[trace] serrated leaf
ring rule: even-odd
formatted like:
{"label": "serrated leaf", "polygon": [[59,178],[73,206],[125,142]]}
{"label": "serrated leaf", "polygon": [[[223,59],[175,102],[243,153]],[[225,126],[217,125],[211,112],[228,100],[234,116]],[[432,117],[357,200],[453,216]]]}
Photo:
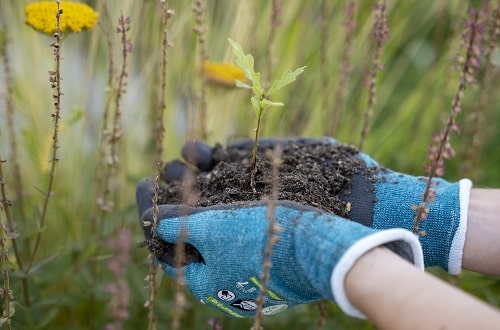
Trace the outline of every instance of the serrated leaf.
{"label": "serrated leaf", "polygon": [[298,68],[293,71],[289,70],[284,73],[281,78],[275,81],[274,82],[270,89],[267,91],[266,96],[271,96],[285,86],[295,81],[297,77],[298,76],[303,73],[306,67],[307,66],[303,66],[303,67]]}
{"label": "serrated leaf", "polygon": [[232,47],[233,53],[236,58],[235,62],[245,73],[246,78],[250,80],[255,86],[255,81],[254,60],[253,56],[249,54],[245,54],[240,44],[231,39],[227,39]]}
{"label": "serrated leaf", "polygon": [[260,112],[261,108],[260,107],[260,103],[259,99],[255,96],[254,95],[251,99],[252,106],[257,117],[259,117]]}
{"label": "serrated leaf", "polygon": [[[251,88],[255,94],[259,95],[263,95],[264,92],[261,83],[261,76],[259,72],[255,72],[254,65],[254,59],[252,55],[245,53],[240,45],[232,39],[227,39],[232,47],[234,54],[236,58],[235,62],[244,72],[247,79],[252,82]],[[248,88],[249,84],[239,85],[237,82],[237,87]]]}

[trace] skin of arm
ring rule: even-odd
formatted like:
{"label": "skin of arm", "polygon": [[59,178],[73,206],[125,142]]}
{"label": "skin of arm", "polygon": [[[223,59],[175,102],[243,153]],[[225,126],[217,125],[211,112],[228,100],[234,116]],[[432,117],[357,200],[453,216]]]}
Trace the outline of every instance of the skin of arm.
{"label": "skin of arm", "polygon": [[479,189],[475,188],[471,190],[470,196],[466,235],[465,239],[463,257],[463,268],[473,271],[494,275],[500,275],[500,189]]}
{"label": "skin of arm", "polygon": [[378,247],[368,252],[357,261],[348,273],[345,280],[345,288],[348,299],[374,323],[379,329],[497,329],[500,324],[500,312],[479,300],[416,268],[411,264],[384,247]]}

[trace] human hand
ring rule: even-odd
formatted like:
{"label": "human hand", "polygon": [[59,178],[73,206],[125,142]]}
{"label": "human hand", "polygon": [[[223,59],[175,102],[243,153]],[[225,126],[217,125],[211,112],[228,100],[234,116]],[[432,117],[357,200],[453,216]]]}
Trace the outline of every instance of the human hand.
{"label": "human hand", "polygon": [[[338,196],[345,203],[342,210],[332,210],[332,212],[369,227],[378,229],[397,228],[413,229],[415,212],[414,208],[421,203],[427,178],[408,175],[383,168],[374,160],[367,155],[358,152],[353,147],[351,152],[339,158],[326,159],[324,163],[317,165],[326,167],[328,162],[346,162],[355,159],[364,165],[358,166],[345,184]],[[423,234],[420,239],[423,248],[426,266],[439,266],[453,274],[458,274],[461,270],[462,258],[467,220],[467,212],[471,182],[466,179],[453,183],[437,178],[433,179],[434,201],[427,204],[429,212],[426,220],[420,222],[419,229]],[[186,143],[183,149],[183,155],[187,162],[204,172],[211,171],[221,157],[215,154],[217,149],[197,141]],[[262,157],[265,150],[273,149],[280,143],[284,148],[288,142],[305,145],[312,149],[319,144],[329,143],[335,145],[343,145],[330,138],[311,139],[303,138],[275,139],[259,139],[259,152]],[[187,168],[183,162],[177,161],[166,164],[164,178],[168,181],[179,179]],[[247,140],[230,145],[229,148],[245,150],[251,150],[254,142]]]}
{"label": "human hand", "polygon": [[[424,268],[422,253],[417,237],[404,229],[376,230],[299,203],[287,201],[277,201],[273,207],[264,201],[196,208],[173,205],[158,205],[157,235],[165,243],[175,245],[180,238],[199,252],[200,259],[183,262],[183,273],[186,285],[191,292],[204,303],[217,308],[234,317],[254,316],[257,307],[256,302],[259,292],[264,261],[264,252],[268,237],[269,217],[275,218],[275,234],[278,239],[273,246],[273,252],[270,257],[271,267],[263,311],[265,315],[275,314],[293,306],[323,299],[335,300],[348,315],[364,317],[348,300],[344,288],[344,278],[358,258],[374,247],[384,245],[420,268]],[[142,224],[147,239],[152,239],[150,224],[153,218],[153,210],[150,206],[154,185],[150,179],[140,181],[137,187],[137,197]],[[176,277],[175,261],[171,255],[156,254],[156,259],[170,276]]]}

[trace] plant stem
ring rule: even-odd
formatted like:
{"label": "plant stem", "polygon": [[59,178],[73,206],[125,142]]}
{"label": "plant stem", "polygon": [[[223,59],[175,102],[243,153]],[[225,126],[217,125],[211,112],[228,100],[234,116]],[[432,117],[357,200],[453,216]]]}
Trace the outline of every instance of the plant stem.
{"label": "plant stem", "polygon": [[[156,171],[153,201],[153,222],[151,232],[153,239],[157,236],[156,230],[157,226],[159,209],[158,208],[158,202],[160,186],[160,180],[163,163],[162,159],[163,153],[164,131],[165,133],[164,120],[164,113],[166,108],[165,99],[167,80],[168,48],[169,47],[168,38],[168,22],[173,12],[168,9],[168,1],[161,1],[163,12],[162,54],[161,63],[161,75],[160,98],[157,114],[157,125],[155,130],[156,136]],[[150,255],[151,259],[149,274],[147,283],[149,292],[148,307],[148,329],[153,330],[157,328],[157,318],[155,313],[156,285],[156,266],[154,256]]]}
{"label": "plant stem", "polygon": [[361,133],[361,137],[358,148],[360,151],[362,150],[367,136],[369,132],[369,126],[371,118],[373,114],[374,108],[376,101],[376,86],[377,74],[382,68],[381,60],[382,51],[382,47],[389,37],[389,29],[387,23],[387,0],[382,0],[375,5],[375,19],[373,29],[373,36],[376,42],[375,50],[372,64],[372,68],[370,72],[368,85],[369,91],[368,106],[365,114]]}
{"label": "plant stem", "polygon": [[258,297],[256,301],[257,307],[255,322],[252,329],[259,329],[264,317],[263,313],[263,309],[265,302],[265,296],[267,292],[267,287],[270,277],[270,272],[272,265],[271,259],[274,245],[279,241],[279,233],[282,229],[279,224],[276,223],[275,211],[279,195],[279,170],[281,154],[282,152],[281,147],[279,143],[273,151],[272,160],[272,168],[273,174],[272,178],[271,197],[267,204],[267,211],[266,216],[268,220],[267,236],[267,240],[264,252],[262,276],[261,277],[261,285]]}
{"label": "plant stem", "polygon": [[260,127],[261,119],[265,108],[260,107],[259,114],[257,118],[257,125],[255,131],[254,145],[253,146],[251,164],[248,170],[249,172],[253,172],[256,166],[257,158],[257,153],[259,144],[258,143],[258,139]]}
{"label": "plant stem", "polygon": [[[198,37],[199,59],[201,68],[208,58],[206,51],[206,36],[205,38],[206,27],[204,23],[204,14],[206,11],[206,0],[195,0],[192,10],[195,15],[195,21],[196,25],[193,30]],[[208,136],[206,119],[207,105],[206,95],[207,81],[205,74],[201,74],[201,82],[199,98],[198,115],[198,128],[201,139],[206,140]]]}
{"label": "plant stem", "polygon": [[[10,302],[12,296],[12,292],[10,288],[8,254],[8,250],[5,245],[8,237],[11,236],[10,230],[8,225],[3,223],[0,212],[0,258],[2,262],[3,282],[3,288],[0,289],[0,295],[4,300],[4,316],[6,319],[6,328],[11,330],[11,324],[10,320],[11,316]],[[4,210],[8,223],[11,219],[9,209],[12,203],[6,198],[5,185],[5,181],[3,175],[2,165],[5,161],[0,158],[0,190],[1,188],[0,209]],[[15,238],[11,237],[13,244],[15,244]]]}
{"label": "plant stem", "polygon": [[482,35],[482,28],[480,23],[478,23],[479,15],[479,11],[471,11],[471,23],[468,24],[469,33],[466,40],[465,60],[460,72],[460,80],[452,104],[448,121],[443,132],[439,135],[438,147],[435,152],[429,155],[432,159],[428,171],[428,177],[424,193],[423,194],[422,201],[418,207],[414,220],[413,232],[418,233],[419,223],[428,211],[426,205],[429,201],[429,196],[432,190],[432,179],[437,176],[439,172],[443,172],[443,158],[450,158],[445,154],[450,154],[450,150],[449,138],[451,131],[459,132],[456,123],[456,118],[461,111],[461,105],[465,90],[468,84],[474,80],[480,63]]}
{"label": "plant stem", "polygon": [[62,94],[61,89],[61,76],[60,72],[61,66],[61,51],[62,41],[60,29],[60,18],[62,11],[60,8],[60,1],[56,1],[57,5],[56,22],[56,31],[54,34],[54,41],[50,44],[53,48],[53,52],[56,68],[55,66],[55,71],[49,71],[49,80],[54,93],[52,95],[54,107],[54,111],[51,115],[54,124],[53,126],[51,166],[49,176],[48,188],[44,199],[43,206],[40,218],[39,230],[38,230],[33,250],[31,254],[28,266],[24,271],[28,273],[32,266],[41,240],[41,229],[43,228],[47,215],[49,200],[54,194],[52,190],[54,186],[56,165],[59,160],[57,155],[57,151],[59,148],[58,142],[59,130],[59,124],[61,109],[60,103]]}

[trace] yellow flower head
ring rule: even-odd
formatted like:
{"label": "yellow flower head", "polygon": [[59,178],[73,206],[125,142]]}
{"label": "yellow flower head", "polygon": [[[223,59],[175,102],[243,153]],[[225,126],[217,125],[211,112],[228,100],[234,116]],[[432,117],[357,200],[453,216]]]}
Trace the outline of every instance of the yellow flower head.
{"label": "yellow flower head", "polygon": [[[92,29],[95,25],[97,21],[98,15],[91,7],[83,3],[67,1],[60,1],[60,7],[62,11],[60,18],[60,32],[80,32],[84,30]],[[25,6],[26,23],[34,28],[34,29],[47,34],[53,34],[56,30],[56,25],[57,3],[54,1],[38,1]]]}
{"label": "yellow flower head", "polygon": [[241,68],[231,63],[218,63],[209,61],[205,61],[203,65],[202,73],[208,81],[225,87],[236,87],[236,80],[246,81],[245,73]]}

